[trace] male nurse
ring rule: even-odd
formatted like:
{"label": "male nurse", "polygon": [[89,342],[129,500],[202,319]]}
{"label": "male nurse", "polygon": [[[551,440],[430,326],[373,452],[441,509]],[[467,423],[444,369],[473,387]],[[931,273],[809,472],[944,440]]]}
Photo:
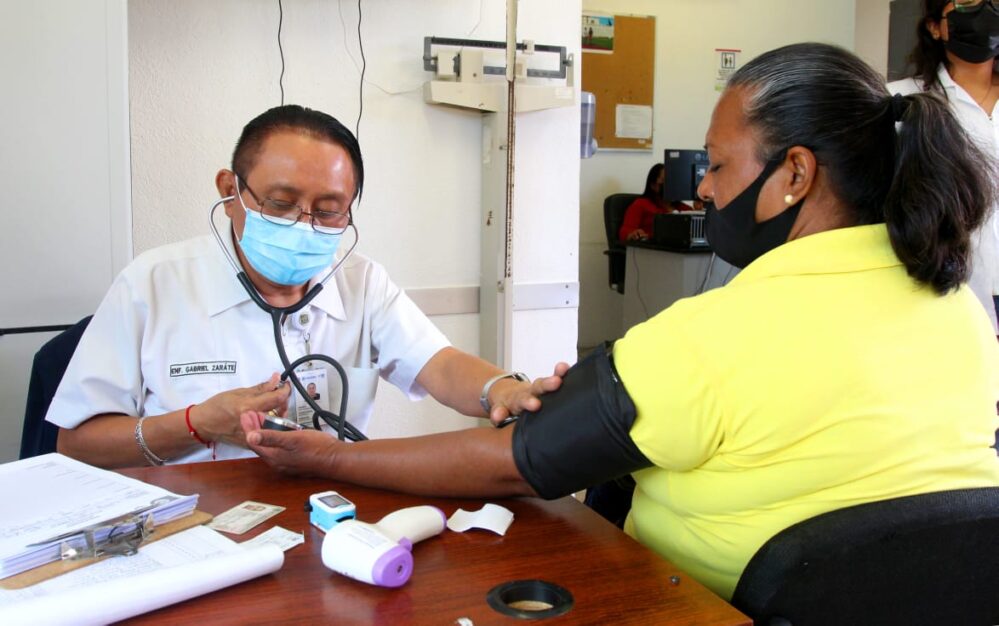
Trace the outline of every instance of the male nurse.
{"label": "male nurse", "polygon": [[[289,384],[281,384],[278,372],[283,370],[275,342],[271,316],[255,303],[238,279],[226,255],[236,261],[268,305],[283,308],[298,303],[313,285],[326,279],[324,287],[308,305],[282,322],[281,333],[290,360],[313,352],[333,357],[345,368],[349,387],[346,417],[362,433],[368,425],[378,379],[386,379],[414,400],[428,395],[464,415],[487,417],[498,423],[510,415],[540,408],[539,394],[556,389],[567,366],[559,364],[555,375],[530,382],[523,375],[504,372],[484,360],[456,349],[376,263],[340,244],[356,236],[351,209],[363,186],[363,164],[357,138],[332,115],[290,104],[268,110],[246,125],[234,149],[231,168],[219,171],[215,179],[229,222],[217,238],[207,235],[143,252],[117,277],[81,339],[45,419],[59,426],[58,451],[91,464],[107,468],[239,458],[255,455],[246,446],[239,418],[246,410],[283,414],[305,402]],[[339,375],[317,359],[298,372],[322,398],[340,397]]]}

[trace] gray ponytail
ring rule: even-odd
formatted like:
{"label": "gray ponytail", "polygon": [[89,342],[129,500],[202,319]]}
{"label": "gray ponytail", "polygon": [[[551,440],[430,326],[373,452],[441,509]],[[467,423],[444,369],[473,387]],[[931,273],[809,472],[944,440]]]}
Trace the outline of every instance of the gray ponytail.
{"label": "gray ponytail", "polygon": [[[852,213],[856,224],[886,223],[892,246],[910,276],[941,294],[954,289],[969,276],[970,234],[983,222],[995,191],[996,167],[966,135],[942,98],[930,92],[892,99],[880,75],[853,54],[835,46],[812,42],[781,47],[753,59],[732,77],[728,88],[743,87],[747,92],[745,117],[761,136],[759,159],[763,161],[779,149],[799,145],[811,149],[828,173],[833,192]],[[896,133],[896,117],[901,120]]]}

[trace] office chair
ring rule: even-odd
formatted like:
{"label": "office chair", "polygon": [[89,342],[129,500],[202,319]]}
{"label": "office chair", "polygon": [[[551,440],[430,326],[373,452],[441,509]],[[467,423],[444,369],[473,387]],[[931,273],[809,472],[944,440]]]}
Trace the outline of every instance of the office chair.
{"label": "office chair", "polygon": [[625,267],[626,263],[626,247],[618,238],[618,233],[623,222],[627,208],[640,194],[618,193],[607,196],[604,201],[604,220],[608,249],[603,252],[608,256],[609,270],[609,286],[619,293],[624,294]]}
{"label": "office chair", "polygon": [[44,420],[50,404],[79,341],[92,316],[87,316],[43,345],[35,354],[31,371],[24,419],[19,458],[24,459],[55,451],[59,427]]}
{"label": "office chair", "polygon": [[813,517],[779,532],[758,550],[745,569],[734,592],[731,604],[753,618],[756,625],[795,626],[858,624],[904,624],[908,626],[950,624],[974,625],[999,624],[999,487],[945,491],[898,498],[845,508]]}

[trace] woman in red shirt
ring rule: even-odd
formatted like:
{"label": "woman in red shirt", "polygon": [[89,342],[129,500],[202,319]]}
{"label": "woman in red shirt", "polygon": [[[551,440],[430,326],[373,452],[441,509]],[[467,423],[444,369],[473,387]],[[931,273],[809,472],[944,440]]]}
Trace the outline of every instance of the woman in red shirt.
{"label": "woman in red shirt", "polygon": [[642,240],[650,238],[653,230],[653,219],[654,215],[693,209],[689,206],[681,202],[666,203],[663,199],[664,167],[663,163],[656,163],[649,171],[644,192],[630,204],[626,211],[622,225],[619,230],[619,239],[623,241]]}

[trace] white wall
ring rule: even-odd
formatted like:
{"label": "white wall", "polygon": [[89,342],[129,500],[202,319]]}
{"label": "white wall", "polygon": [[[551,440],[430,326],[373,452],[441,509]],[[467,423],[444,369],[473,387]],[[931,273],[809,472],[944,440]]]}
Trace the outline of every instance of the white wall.
{"label": "white wall", "polygon": [[[423,37],[430,35],[502,40],[505,36],[505,3],[501,0],[364,0],[362,28],[367,67],[360,141],[366,165],[365,193],[356,217],[361,239],[358,250],[384,264],[396,283],[407,289],[479,286],[480,204],[482,129],[480,113],[424,104],[420,88],[432,75],[422,70]],[[217,195],[212,182],[216,171],[229,165],[232,147],[243,125],[266,108],[279,104],[278,0],[129,0],[129,15],[134,225],[135,252],[207,232],[207,209]],[[578,111],[572,108],[535,114],[521,122],[529,145],[531,135],[541,133],[548,144],[534,144],[548,159],[537,179],[524,185],[524,192],[536,197],[538,210],[525,214],[515,233],[524,256],[514,269],[519,281],[575,280],[578,203]],[[358,114],[359,54],[357,32],[357,3],[310,0],[284,0],[283,44],[285,55],[285,101],[328,111],[353,129]],[[381,385],[371,432],[405,434],[458,427],[474,423],[427,401],[413,405],[387,384]],[[518,38],[578,48],[579,1],[521,0]],[[575,309],[568,324],[563,315],[553,332],[534,347],[546,363],[518,362],[531,376],[546,373],[556,355],[566,359],[575,352]],[[436,316],[432,319],[460,349],[478,352],[478,314]],[[558,232],[557,260],[546,264],[535,260],[532,232]],[[522,159],[529,168],[533,154]]]}
{"label": "white wall", "polygon": [[653,150],[644,152],[598,152],[592,159],[582,160],[580,194],[580,298],[579,343],[584,349],[621,334],[621,296],[607,287],[606,243],[601,204],[607,195],[617,192],[641,193],[649,167],[663,158],[664,148],[701,148],[717,94],[714,90],[716,48],[742,49],[740,64],[769,49],[794,42],[816,40],[854,48],[855,0],[608,0],[583,0],[583,9],[622,14],[652,15],[656,17],[655,96]]}
{"label": "white wall", "polygon": [[[4,84],[0,112],[0,183],[4,200],[0,238],[0,328],[71,324],[93,312],[115,275],[130,259],[127,93],[125,83],[127,61],[125,0],[48,0],[44,2],[0,2],[0,73]],[[0,337],[0,463],[17,459],[30,371],[35,351],[55,333],[8,334]]]}
{"label": "white wall", "polygon": [[891,0],[856,0],[855,52],[859,56],[885,77],[887,74],[890,6]]}

